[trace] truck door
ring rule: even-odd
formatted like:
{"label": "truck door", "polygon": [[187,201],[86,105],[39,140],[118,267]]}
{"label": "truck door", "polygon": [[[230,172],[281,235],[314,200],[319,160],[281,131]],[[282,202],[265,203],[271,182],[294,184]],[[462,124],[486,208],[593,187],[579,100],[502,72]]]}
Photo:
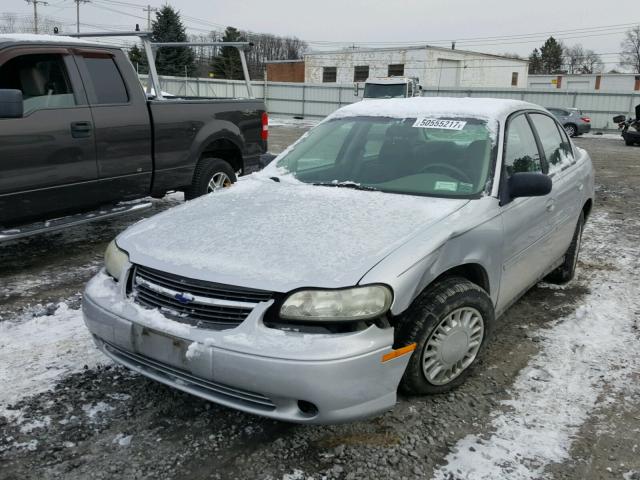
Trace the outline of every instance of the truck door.
{"label": "truck door", "polygon": [[77,69],[70,53],[66,48],[23,47],[8,50],[0,54],[0,88],[22,90],[24,114],[22,118],[0,119],[0,225],[9,225],[60,214],[67,211],[77,211],[92,204],[91,182],[97,178],[97,170],[92,117]]}
{"label": "truck door", "polygon": [[98,175],[97,189],[104,199],[123,200],[149,195],[153,171],[151,143],[151,124],[145,96],[138,78],[134,70],[121,52],[113,52],[106,50],[82,50],[75,50],[75,58],[85,85],[95,128]]}

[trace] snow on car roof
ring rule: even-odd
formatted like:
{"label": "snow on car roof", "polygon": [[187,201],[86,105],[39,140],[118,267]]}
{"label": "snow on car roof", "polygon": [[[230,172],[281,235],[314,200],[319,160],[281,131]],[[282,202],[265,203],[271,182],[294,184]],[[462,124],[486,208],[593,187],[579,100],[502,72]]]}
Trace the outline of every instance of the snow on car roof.
{"label": "snow on car roof", "polygon": [[436,115],[456,117],[468,117],[498,120],[514,111],[524,109],[531,109],[544,110],[539,106],[526,102],[516,100],[487,98],[427,97],[371,100],[364,102],[357,102],[339,109],[327,118],[327,120],[354,116],[378,116],[396,118],[413,118]]}
{"label": "snow on car roof", "polygon": [[72,43],[75,44],[94,45],[104,47],[110,47],[110,45],[102,44],[94,41],[90,41],[83,38],[78,38],[62,35],[32,34],[27,34],[14,33],[10,34],[0,34],[0,44],[8,42],[18,42],[33,43],[38,42],[68,44]]}

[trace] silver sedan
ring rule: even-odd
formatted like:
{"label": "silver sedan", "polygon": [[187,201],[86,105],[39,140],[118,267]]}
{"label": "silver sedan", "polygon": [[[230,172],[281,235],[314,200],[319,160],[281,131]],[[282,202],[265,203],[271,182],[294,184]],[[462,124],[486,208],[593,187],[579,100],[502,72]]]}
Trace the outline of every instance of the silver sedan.
{"label": "silver sedan", "polygon": [[564,283],[574,276],[584,223],[590,212],[594,196],[593,171],[588,153],[572,144],[561,125],[543,108],[516,100],[412,98],[360,102],[338,110],[279,156],[264,171],[242,178],[235,184],[134,225],[116,238],[107,249],[104,270],[88,283],[84,298],[84,317],[98,347],[113,360],[165,384],[227,406],[273,418],[304,423],[331,423],[349,421],[379,413],[393,407],[398,389],[417,395],[445,392],[464,382],[486,345],[496,318],[541,278]]}

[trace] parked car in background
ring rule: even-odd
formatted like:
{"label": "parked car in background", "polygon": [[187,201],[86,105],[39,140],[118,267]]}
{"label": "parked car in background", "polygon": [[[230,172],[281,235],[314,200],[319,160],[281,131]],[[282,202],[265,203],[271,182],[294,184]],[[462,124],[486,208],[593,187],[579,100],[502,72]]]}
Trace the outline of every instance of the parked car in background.
{"label": "parked car in background", "polygon": [[267,118],[263,101],[253,99],[147,98],[133,67],[121,49],[63,36],[0,34],[0,241],[100,218],[136,208],[137,204],[114,206],[119,202],[150,196],[161,197],[169,190],[183,190],[187,199],[230,185],[236,181],[236,172],[247,173],[259,168],[259,158],[267,149]]}
{"label": "parked car in background", "polygon": [[368,78],[365,82],[363,96],[363,100],[389,98],[407,98],[417,96],[421,96],[422,92],[422,88],[418,83],[418,77],[409,77],[399,76],[397,77],[374,77]]}
{"label": "parked car in background", "polygon": [[495,319],[541,278],[567,283],[574,275],[584,226],[594,199],[594,177],[589,153],[573,145],[560,124],[543,108],[521,101],[471,98],[411,98],[358,102],[338,110],[314,128],[260,172],[243,178],[235,185],[140,222],[119,235],[105,251],[105,268],[88,283],[83,300],[84,319],[98,347],[111,359],[160,382],[224,405],[272,418],[303,423],[331,423],[349,421],[379,413],[395,405],[397,385],[410,394],[444,393],[462,383],[487,343]]}
{"label": "parked car in background", "polygon": [[582,111],[576,108],[569,108],[547,107],[547,110],[554,115],[563,126],[570,137],[575,137],[587,133],[591,130],[591,121],[590,117],[584,115]]}

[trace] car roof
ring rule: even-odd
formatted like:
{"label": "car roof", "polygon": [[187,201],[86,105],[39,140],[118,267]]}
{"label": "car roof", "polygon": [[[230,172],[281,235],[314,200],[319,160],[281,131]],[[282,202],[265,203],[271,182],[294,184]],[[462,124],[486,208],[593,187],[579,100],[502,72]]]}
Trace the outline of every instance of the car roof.
{"label": "car roof", "polygon": [[330,119],[354,116],[376,116],[398,118],[413,118],[436,115],[458,117],[493,119],[499,120],[519,110],[536,110],[545,111],[543,107],[527,102],[508,99],[457,97],[413,97],[409,98],[371,100],[353,103],[338,110],[328,117]]}
{"label": "car roof", "polygon": [[32,34],[25,34],[14,33],[10,34],[0,34],[0,48],[10,45],[18,44],[33,45],[41,44],[43,43],[48,45],[52,44],[61,45],[77,45],[105,48],[119,48],[112,45],[107,45],[102,43],[94,42],[83,39],[62,35]]}

